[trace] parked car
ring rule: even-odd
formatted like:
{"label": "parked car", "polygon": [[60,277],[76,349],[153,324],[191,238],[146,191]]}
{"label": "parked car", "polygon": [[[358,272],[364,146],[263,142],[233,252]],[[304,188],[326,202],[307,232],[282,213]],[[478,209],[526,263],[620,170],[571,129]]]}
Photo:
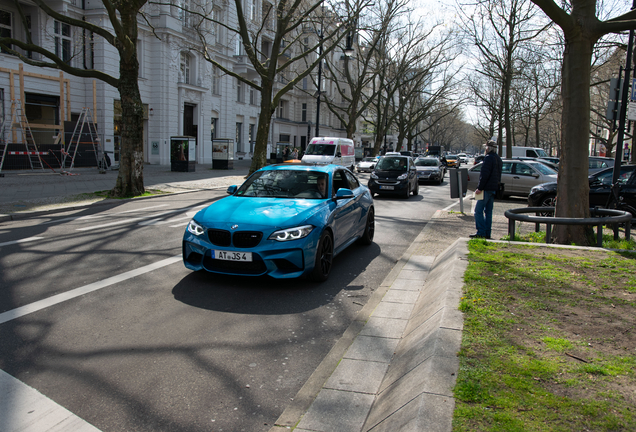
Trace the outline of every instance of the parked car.
{"label": "parked car", "polygon": [[594,173],[614,166],[614,162],[615,162],[614,158],[594,156],[590,156],[588,159],[588,164],[589,168],[588,173],[590,175]]}
{"label": "parked car", "polygon": [[511,159],[520,160],[529,160],[541,162],[554,170],[558,172],[559,169],[558,164],[554,164],[554,163],[543,158],[525,157],[514,157]]}
{"label": "parked car", "polygon": [[486,156],[482,154],[480,155],[476,155],[474,159],[474,164],[472,165],[477,165],[479,163],[483,162],[483,160],[485,157]]}
{"label": "parked car", "polygon": [[415,164],[418,178],[418,182],[433,182],[438,184],[442,184],[445,172],[445,168],[438,158],[429,157],[427,158],[419,158],[415,160]]}
{"label": "parked car", "polygon": [[374,207],[371,193],[347,168],[335,165],[280,164],[267,166],[255,172],[240,186],[231,186],[226,190],[229,195],[198,212],[188,224],[183,237],[182,249],[184,266],[195,271],[203,270],[214,273],[253,276],[268,275],[275,278],[292,278],[305,276],[317,281],[327,280],[333,264],[333,257],[356,241],[367,245],[372,243],[374,234]]}
{"label": "parked car", "polygon": [[405,198],[409,198],[410,194],[418,195],[419,191],[419,186],[416,167],[413,159],[407,156],[402,156],[390,155],[388,156],[383,156],[378,162],[374,170],[371,174],[368,186],[372,194],[395,194],[400,195]]}
{"label": "parked car", "polygon": [[561,159],[557,157],[545,156],[547,157],[542,157],[540,158],[551,162],[558,165],[560,160]]}
{"label": "parked car", "polygon": [[[502,176],[501,181],[502,189],[498,197],[513,196],[527,196],[532,188],[539,184],[557,180],[557,172],[542,163],[532,160],[526,160],[504,159],[502,166]],[[483,163],[474,166],[468,170],[468,180],[467,189],[474,191],[478,185],[480,173]]]}
{"label": "parked car", "polygon": [[458,157],[457,155],[447,155],[445,156],[446,160],[446,166],[449,168],[456,168],[460,166],[461,166],[461,162]]}
{"label": "parked car", "polygon": [[[590,207],[600,206],[605,207],[611,192],[611,188],[613,175],[613,168],[607,168],[593,174],[588,177],[590,188],[589,197]],[[542,207],[540,206],[552,207],[556,206],[557,182],[550,182],[537,185],[532,188],[528,196],[528,206],[533,207]],[[627,185],[628,181],[634,174],[636,170],[636,166],[632,165],[621,165],[618,181],[621,183],[620,196],[624,195],[623,200],[632,208],[636,208],[636,203],[635,192],[636,182],[632,181],[629,187]],[[636,215],[636,211],[632,213]]]}
{"label": "parked car", "polygon": [[468,159],[469,159],[467,154],[465,153],[459,153],[457,156],[460,162],[466,164],[468,163]]}
{"label": "parked car", "polygon": [[356,164],[356,168],[357,172],[372,172],[375,167],[376,164],[378,159],[374,157],[365,157],[360,161]]}

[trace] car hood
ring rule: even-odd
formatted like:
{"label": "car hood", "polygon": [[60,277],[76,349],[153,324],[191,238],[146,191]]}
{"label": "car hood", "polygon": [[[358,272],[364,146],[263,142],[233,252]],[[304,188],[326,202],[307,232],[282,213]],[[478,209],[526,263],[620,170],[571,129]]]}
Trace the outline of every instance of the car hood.
{"label": "car hood", "polygon": [[210,227],[229,227],[237,224],[243,229],[262,227],[283,228],[297,226],[305,223],[313,216],[322,210],[327,210],[332,200],[322,200],[274,198],[258,198],[229,196],[199,211],[194,217],[198,222]]}
{"label": "car hood", "polygon": [[406,171],[397,171],[379,170],[377,169],[373,172],[381,179],[395,179],[402,175],[406,173]]}

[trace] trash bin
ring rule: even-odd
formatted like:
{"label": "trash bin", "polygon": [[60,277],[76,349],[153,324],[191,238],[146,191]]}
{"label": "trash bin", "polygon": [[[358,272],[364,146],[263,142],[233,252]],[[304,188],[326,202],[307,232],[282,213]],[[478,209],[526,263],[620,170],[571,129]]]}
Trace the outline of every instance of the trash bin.
{"label": "trash bin", "polygon": [[[461,168],[457,169],[449,169],[450,186],[451,198],[460,198],[465,196],[467,190],[468,172],[467,174],[468,168]],[[459,190],[459,185],[461,184],[462,195],[460,197]]]}
{"label": "trash bin", "polygon": [[189,136],[174,136],[170,138],[171,171],[186,172],[195,172],[196,156],[196,138]]}

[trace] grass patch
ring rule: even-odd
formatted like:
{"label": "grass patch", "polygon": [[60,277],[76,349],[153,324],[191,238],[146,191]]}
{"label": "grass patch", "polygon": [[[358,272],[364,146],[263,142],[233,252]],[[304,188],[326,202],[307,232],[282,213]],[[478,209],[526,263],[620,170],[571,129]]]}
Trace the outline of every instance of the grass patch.
{"label": "grass patch", "polygon": [[[630,236],[630,240],[625,240],[624,235],[624,230],[620,231],[618,240],[615,240],[611,228],[604,228],[603,232],[604,232],[603,236],[602,247],[610,249],[631,250],[636,250],[636,242],[632,236]],[[521,234],[522,235],[515,233],[514,241],[534,243],[546,243],[546,231],[540,231],[538,232],[532,232]],[[510,236],[508,234],[500,239],[504,240],[510,240]],[[609,232],[611,234],[606,234],[605,232]]]}
{"label": "grass patch", "polygon": [[82,194],[88,197],[94,196],[95,197],[107,199],[125,199],[145,197],[158,195],[169,194],[169,192],[165,192],[160,190],[152,189],[146,189],[144,194],[128,197],[118,197],[112,196],[110,190],[98,191],[91,194],[90,193]]}
{"label": "grass patch", "polygon": [[453,431],[636,431],[636,293],[633,276],[636,272],[636,254],[601,251],[591,251],[493,243],[475,239],[469,242],[469,264],[464,277],[465,285],[459,308],[465,314],[460,353],[460,370],[454,391],[456,402],[453,424]]}

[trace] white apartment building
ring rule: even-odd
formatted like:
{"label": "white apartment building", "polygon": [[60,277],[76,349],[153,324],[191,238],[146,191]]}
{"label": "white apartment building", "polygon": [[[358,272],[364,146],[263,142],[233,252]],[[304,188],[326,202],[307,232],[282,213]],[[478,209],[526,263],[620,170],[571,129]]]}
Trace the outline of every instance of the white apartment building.
{"label": "white apartment building", "polygon": [[[198,50],[190,16],[174,4],[187,5],[188,0],[174,0],[173,6],[147,4],[144,10],[145,18],[139,17],[138,58],[140,66],[139,86],[144,106],[144,162],[151,164],[170,165],[170,137],[186,135],[196,137],[196,163],[212,165],[212,139],[231,139],[234,155],[238,152],[249,154],[253,149],[260,109],[260,95],[253,88],[222,72],[204,59]],[[120,96],[117,89],[99,80],[78,77],[53,69],[31,66],[3,51],[0,55],[0,112],[7,125],[12,115],[12,100],[19,101],[26,114],[38,146],[60,146],[60,134],[64,121],[76,120],[84,107],[89,108],[93,114],[105,150],[118,159],[120,121]],[[29,28],[25,29],[12,1],[0,0],[0,35],[24,40],[25,32],[29,31],[35,43],[56,53],[74,67],[99,70],[117,77],[119,68],[117,51],[100,37],[92,37],[85,30],[56,21],[30,2],[22,2]],[[301,149],[315,134],[316,99],[313,81],[308,78],[295,90],[285,95],[273,118],[268,143],[268,153],[275,152],[277,143],[285,143]],[[210,24],[207,49],[226,68],[253,79],[256,74],[235,34],[222,26]],[[110,28],[111,24],[102,3],[97,0],[63,0],[49,4],[62,14]],[[236,7],[232,1],[209,1],[215,18],[233,28],[237,27]],[[320,136],[346,136],[344,131],[323,102],[321,106]],[[254,24],[261,23],[266,0],[245,0],[244,10]],[[267,39],[262,40],[262,50],[268,50]],[[327,98],[333,93],[333,89],[325,88]],[[37,60],[38,53],[24,53]]]}

